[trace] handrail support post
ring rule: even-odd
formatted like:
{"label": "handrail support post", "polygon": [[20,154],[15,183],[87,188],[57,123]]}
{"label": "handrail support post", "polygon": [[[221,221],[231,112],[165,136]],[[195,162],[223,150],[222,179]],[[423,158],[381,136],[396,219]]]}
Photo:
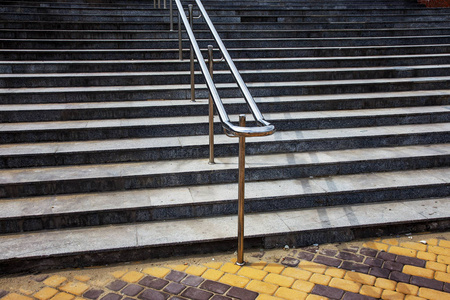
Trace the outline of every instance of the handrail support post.
{"label": "handrail support post", "polygon": [[[242,266],[245,264],[244,257],[244,211],[245,189],[245,136],[239,136],[239,156],[238,179],[238,249],[236,265]],[[240,115],[239,120],[239,126],[244,127],[246,126],[246,115]]]}
{"label": "handrail support post", "polygon": [[[190,69],[191,89],[191,101],[194,102],[195,102],[195,79],[194,60],[194,52],[192,44],[190,46]],[[193,29],[193,5],[191,4],[188,5],[189,15],[189,22],[192,29]]]}
{"label": "handrail support post", "polygon": [[179,48],[179,60],[181,61],[183,60],[182,49],[183,51],[182,40],[181,22],[182,22],[181,16],[179,10],[177,16],[178,18],[178,30]]}
{"label": "handrail support post", "polygon": [[170,31],[173,31],[173,2],[172,4],[173,0],[169,0],[169,4],[170,18]]}
{"label": "handrail support post", "polygon": [[[212,95],[210,91],[209,94],[209,164],[215,164],[214,159],[214,109]],[[209,72],[211,76],[212,79],[213,77],[213,66],[214,62],[213,51],[213,47],[212,45],[208,45],[208,58]]]}

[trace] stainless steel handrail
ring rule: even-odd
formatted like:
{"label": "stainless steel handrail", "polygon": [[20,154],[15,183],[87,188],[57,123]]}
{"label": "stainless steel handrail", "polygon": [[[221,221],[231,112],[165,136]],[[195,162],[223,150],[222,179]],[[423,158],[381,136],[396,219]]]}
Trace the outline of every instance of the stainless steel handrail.
{"label": "stainless steel handrail", "polygon": [[275,131],[275,127],[265,120],[258,108],[245,83],[239,73],[227,50],[210,19],[200,0],[195,0],[211,32],[223,55],[224,59],[227,63],[233,76],[236,81],[255,120],[259,126],[255,127],[244,127],[235,125],[231,122],[210,74],[199,47],[180,0],[175,0],[179,14],[182,20],[201,70],[217,110],[221,123],[227,134],[246,137],[272,135]]}

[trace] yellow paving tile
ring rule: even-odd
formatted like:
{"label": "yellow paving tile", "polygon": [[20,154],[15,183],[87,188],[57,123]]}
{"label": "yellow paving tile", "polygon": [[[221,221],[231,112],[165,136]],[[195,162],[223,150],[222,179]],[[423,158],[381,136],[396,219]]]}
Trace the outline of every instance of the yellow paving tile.
{"label": "yellow paving tile", "polygon": [[45,287],[41,289],[41,290],[34,294],[34,297],[40,300],[46,300],[51,298],[58,293],[58,290],[55,289],[50,287]]}
{"label": "yellow paving tile", "polygon": [[326,297],[315,295],[311,294],[305,299],[308,300],[328,300],[328,298]]}
{"label": "yellow paving tile", "polygon": [[381,278],[377,278],[375,282],[375,286],[381,288],[385,290],[388,290],[395,291],[395,290],[397,283],[397,282],[392,280]]}
{"label": "yellow paving tile", "polygon": [[436,280],[448,283],[450,283],[450,275],[449,273],[439,272],[441,271],[436,271],[435,278]]}
{"label": "yellow paving tile", "polygon": [[406,295],[404,300],[426,300],[426,299],[421,297],[410,295]]}
{"label": "yellow paving tile", "polygon": [[[137,282],[145,276],[143,273],[138,272],[134,271],[130,271],[120,278],[123,280],[130,283],[134,283]],[[145,273],[145,270],[144,271]]]}
{"label": "yellow paving tile", "polygon": [[331,276],[314,273],[309,280],[311,282],[316,283],[314,284],[328,285],[332,278]]}
{"label": "yellow paving tile", "polygon": [[249,284],[246,287],[246,289],[256,292],[271,295],[273,295],[278,288],[278,286],[270,283],[257,280],[251,280]]}
{"label": "yellow paving tile", "polygon": [[272,263],[268,263],[264,268],[263,270],[271,273],[280,274],[285,268],[285,266],[280,264]]}
{"label": "yellow paving tile", "polygon": [[388,251],[390,253],[412,257],[416,257],[417,253],[417,250],[409,249],[396,246],[391,246]]}
{"label": "yellow paving tile", "polygon": [[233,286],[238,287],[244,288],[248,283],[250,280],[250,279],[232,274],[226,273],[228,274],[226,274],[220,278],[219,282]]}
{"label": "yellow paving tile", "polygon": [[401,282],[400,282],[397,284],[396,291],[406,295],[417,295],[419,288],[417,286]]}
{"label": "yellow paving tile", "polygon": [[90,280],[91,278],[90,276],[84,275],[77,275],[79,276],[75,276],[74,279],[82,282],[86,282]]}
{"label": "yellow paving tile", "polygon": [[420,288],[419,291],[418,296],[421,297],[432,300],[440,300],[449,299],[449,294],[444,292],[426,288]]}
{"label": "yellow paving tile", "polygon": [[307,281],[306,281],[299,279],[294,282],[291,288],[297,290],[309,293],[311,292],[315,285],[314,283]]}
{"label": "yellow paving tile", "polygon": [[450,248],[446,248],[437,246],[429,246],[428,248],[428,252],[434,253],[438,255],[441,255],[450,256]]}
{"label": "yellow paving tile", "polygon": [[381,241],[386,244],[395,246],[399,245],[399,243],[397,239],[385,239]]}
{"label": "yellow paving tile", "polygon": [[356,272],[347,272],[345,276],[344,275],[344,279],[357,282],[363,284],[373,286],[375,282],[376,278],[375,276],[364,274]]}
{"label": "yellow paving tile", "polygon": [[143,272],[149,275],[160,278],[164,278],[171,270],[167,268],[163,267],[151,267],[143,270]]}
{"label": "yellow paving tile", "polygon": [[224,272],[219,270],[213,269],[208,269],[207,271],[202,274],[202,276],[203,278],[215,281],[217,281],[223,276]]}
{"label": "yellow paving tile", "polygon": [[52,298],[50,299],[54,300],[71,300],[75,298],[75,296],[64,292],[62,292],[57,294]]}
{"label": "yellow paving tile", "polygon": [[428,239],[427,242],[428,246],[429,245],[437,246],[439,244],[439,240],[434,238],[430,239]]}
{"label": "yellow paving tile", "polygon": [[68,279],[65,277],[60,276],[56,275],[54,275],[47,278],[47,279],[42,282],[47,286],[56,287],[60,285]]}
{"label": "yellow paving tile", "polygon": [[423,251],[426,252],[427,250],[427,245],[421,243],[413,242],[402,242],[401,244],[400,242],[400,247],[412,249],[419,251]]}
{"label": "yellow paving tile", "polygon": [[305,300],[308,295],[308,294],[304,292],[291,289],[283,287],[281,287],[276,291],[275,296],[279,297],[283,299],[292,300]]}
{"label": "yellow paving tile", "polygon": [[381,295],[381,299],[386,300],[401,300],[405,299],[405,295],[404,295],[401,293],[388,290],[384,290],[382,294]]}
{"label": "yellow paving tile", "polygon": [[2,298],[2,300],[31,300],[33,299],[27,296],[22,295],[15,293],[10,293]]}
{"label": "yellow paving tile", "polygon": [[117,279],[121,277],[129,271],[127,270],[119,270],[112,273],[113,278],[114,277],[117,278]]}
{"label": "yellow paving tile", "polygon": [[331,267],[330,267],[325,271],[325,275],[328,275],[332,277],[339,278],[343,278],[345,276],[346,272],[345,270]]}
{"label": "yellow paving tile", "polygon": [[384,290],[381,296],[381,299],[386,300],[403,300],[405,297],[405,295],[401,293],[394,291],[388,290]]}
{"label": "yellow paving tile", "polygon": [[241,267],[233,263],[225,263],[221,268],[220,270],[226,273],[233,274],[235,274]]}
{"label": "yellow paving tile", "polygon": [[294,278],[281,275],[277,274],[270,273],[265,277],[264,281],[267,282],[280,286],[287,287],[291,287],[295,280]]}
{"label": "yellow paving tile", "polygon": [[440,240],[438,245],[442,247],[449,248],[450,250],[450,241],[446,240]]}
{"label": "yellow paving tile", "polygon": [[337,278],[332,278],[329,284],[330,287],[332,287],[355,293],[358,293],[362,285],[359,283],[348,280]]}
{"label": "yellow paving tile", "polygon": [[380,298],[383,291],[381,288],[373,286],[363,285],[360,290],[360,294],[371,297],[376,298]]}
{"label": "yellow paving tile", "polygon": [[207,268],[203,266],[199,265],[192,265],[188,267],[184,272],[191,275],[200,276],[207,270]]}
{"label": "yellow paving tile", "polygon": [[450,256],[440,255],[438,255],[437,258],[437,262],[445,264],[450,265]]}
{"label": "yellow paving tile", "polygon": [[448,265],[432,261],[427,261],[425,267],[428,269],[437,271],[446,272],[447,266]]}
{"label": "yellow paving tile", "polygon": [[268,273],[268,272],[261,270],[249,267],[244,266],[239,270],[237,274],[241,276],[247,277],[251,279],[262,280],[265,278]]}
{"label": "yellow paving tile", "polygon": [[436,261],[437,255],[433,253],[426,252],[420,251],[418,251],[417,256],[417,258],[429,261]]}
{"label": "yellow paving tile", "polygon": [[301,261],[297,267],[311,272],[320,274],[324,274],[327,268],[325,265],[323,265],[316,263],[308,261]]}
{"label": "yellow paving tile", "polygon": [[389,249],[389,245],[377,242],[370,241],[372,242],[363,243],[363,247],[371,248],[376,250],[380,250],[387,251]]}
{"label": "yellow paving tile", "polygon": [[215,269],[217,270],[221,268],[219,267],[221,267],[223,263],[219,262],[210,262],[208,263],[202,264],[208,268]]}
{"label": "yellow paving tile", "polygon": [[297,279],[305,280],[309,280],[313,273],[309,271],[303,270],[302,269],[287,267],[282,273],[282,275],[290,277]]}
{"label": "yellow paving tile", "polygon": [[69,282],[67,283],[59,288],[59,289],[68,293],[73,294],[79,296],[89,289],[89,287],[87,284],[80,282]]}
{"label": "yellow paving tile", "polygon": [[167,265],[167,267],[173,270],[180,271],[180,272],[184,272],[189,266],[188,264],[178,264],[176,265]]}
{"label": "yellow paving tile", "polygon": [[265,294],[261,294],[255,299],[258,300],[284,300],[278,297],[272,296]]}
{"label": "yellow paving tile", "polygon": [[262,270],[266,267],[267,263],[268,262],[263,261],[259,261],[261,262],[251,263],[249,266],[256,269]]}
{"label": "yellow paving tile", "polygon": [[24,294],[28,296],[34,293],[33,292],[33,291],[27,289],[21,288],[20,287],[19,292],[22,294]]}
{"label": "yellow paving tile", "polygon": [[409,265],[405,265],[403,268],[403,273],[427,278],[432,279],[434,278],[435,271],[427,269]]}

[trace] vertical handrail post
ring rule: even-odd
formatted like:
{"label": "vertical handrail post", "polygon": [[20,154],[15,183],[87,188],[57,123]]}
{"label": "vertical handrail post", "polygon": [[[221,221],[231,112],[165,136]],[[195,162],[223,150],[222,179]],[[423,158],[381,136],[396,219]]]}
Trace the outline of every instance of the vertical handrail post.
{"label": "vertical handrail post", "polygon": [[154,8],[156,8],[156,0],[154,0]]}
{"label": "vertical handrail post", "polygon": [[[194,63],[194,52],[192,44],[190,44],[190,68],[191,88],[191,101],[194,102],[195,102],[195,82]],[[192,29],[193,29],[193,5],[191,4],[188,5],[189,15],[189,22]]]}
{"label": "vertical handrail post", "polygon": [[163,3],[163,8],[166,9],[167,8],[166,5],[166,0],[164,0]]}
{"label": "vertical handrail post", "polygon": [[182,39],[181,22],[182,22],[179,10],[177,15],[178,19],[178,30],[179,48],[179,60],[181,61],[183,60],[182,51]]}
{"label": "vertical handrail post", "polygon": [[158,9],[162,8],[161,7],[161,0],[158,0]]}
{"label": "vertical handrail post", "polygon": [[[244,211],[245,189],[245,136],[239,136],[239,151],[238,184],[238,248],[237,259],[236,264],[241,266],[245,264],[244,257]],[[246,115],[240,115],[239,120],[239,126],[244,127],[246,126]]]}
{"label": "vertical handrail post", "polygon": [[[213,101],[212,96],[210,91],[209,96],[209,164],[214,164],[214,112]],[[214,61],[213,52],[213,47],[212,45],[208,45],[208,58],[209,72],[211,76],[212,79],[213,77],[213,65]]]}
{"label": "vertical handrail post", "polygon": [[173,0],[169,0],[169,4],[170,18],[170,31],[173,31],[173,2],[172,4]]}

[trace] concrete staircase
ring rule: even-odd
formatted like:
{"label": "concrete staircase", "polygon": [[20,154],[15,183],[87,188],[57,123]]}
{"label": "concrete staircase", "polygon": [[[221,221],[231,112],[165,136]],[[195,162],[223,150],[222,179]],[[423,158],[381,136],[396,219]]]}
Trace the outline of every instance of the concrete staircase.
{"label": "concrete staircase", "polygon": [[[197,74],[196,103],[190,101],[188,52],[183,50],[184,61],[178,60],[177,31],[169,32],[169,10],[154,9],[152,1],[132,0],[53,0],[33,1],[1,1],[0,34],[0,273],[83,266],[214,251],[236,250],[237,228],[237,140],[224,136],[220,124],[216,124],[216,165],[208,165],[207,92],[201,74]],[[328,1],[288,0],[230,1],[225,8],[220,0],[204,0],[204,4],[264,115],[278,130],[273,136],[247,139],[246,247],[269,247],[296,246],[418,231],[450,229],[450,11],[446,9],[426,9],[413,1],[332,0]],[[224,63],[215,65],[215,79],[233,121],[247,111]],[[200,18],[193,26],[201,48],[214,43]]]}

